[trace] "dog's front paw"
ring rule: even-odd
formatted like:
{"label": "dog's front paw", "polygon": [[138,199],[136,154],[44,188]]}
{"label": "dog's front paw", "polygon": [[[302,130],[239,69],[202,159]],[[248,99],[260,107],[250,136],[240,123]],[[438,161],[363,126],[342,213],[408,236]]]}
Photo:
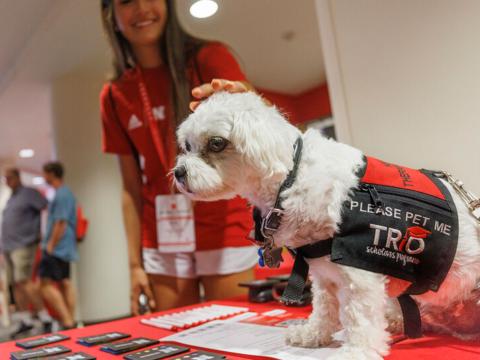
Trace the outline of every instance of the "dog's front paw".
{"label": "dog's front paw", "polygon": [[307,347],[312,347],[310,348],[318,347],[327,346],[332,343],[332,333],[318,327],[309,322],[302,325],[293,325],[287,328],[286,340],[287,344],[292,346]]}
{"label": "dog's front paw", "polygon": [[327,360],[383,360],[383,357],[374,350],[369,348],[364,348],[352,346],[344,345],[334,352],[335,353],[328,357]]}

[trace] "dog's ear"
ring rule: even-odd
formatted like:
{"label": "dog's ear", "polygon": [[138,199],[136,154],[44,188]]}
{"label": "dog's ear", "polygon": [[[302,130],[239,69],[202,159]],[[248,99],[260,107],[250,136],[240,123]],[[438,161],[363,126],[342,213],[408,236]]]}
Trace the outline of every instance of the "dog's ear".
{"label": "dog's ear", "polygon": [[236,112],[233,115],[233,125],[231,133],[231,141],[239,153],[243,155],[245,161],[256,168],[261,171],[264,176],[270,176],[288,171],[292,161],[292,149],[287,145],[289,142],[285,140],[290,137],[288,131],[289,124],[283,124],[284,120],[273,108],[260,111],[256,109],[249,109]]}

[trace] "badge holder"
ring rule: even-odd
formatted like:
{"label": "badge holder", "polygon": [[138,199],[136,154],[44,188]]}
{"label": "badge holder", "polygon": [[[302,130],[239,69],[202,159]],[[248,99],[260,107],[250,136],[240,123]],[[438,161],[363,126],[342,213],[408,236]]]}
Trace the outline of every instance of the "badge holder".
{"label": "badge holder", "polygon": [[191,200],[183,194],[171,194],[167,195],[158,195],[155,199],[156,215],[157,227],[158,247],[159,253],[170,253],[191,252],[195,251],[195,232],[193,206]]}

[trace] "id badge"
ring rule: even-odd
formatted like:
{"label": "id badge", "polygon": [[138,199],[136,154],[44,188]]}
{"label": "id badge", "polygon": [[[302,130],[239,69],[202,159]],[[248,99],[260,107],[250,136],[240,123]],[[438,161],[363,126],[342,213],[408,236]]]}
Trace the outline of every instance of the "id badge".
{"label": "id badge", "polygon": [[193,205],[190,199],[186,196],[182,194],[172,194],[170,195],[158,195],[155,200],[157,229],[158,247],[159,252],[164,253],[189,252],[195,251],[195,231],[194,224]]}

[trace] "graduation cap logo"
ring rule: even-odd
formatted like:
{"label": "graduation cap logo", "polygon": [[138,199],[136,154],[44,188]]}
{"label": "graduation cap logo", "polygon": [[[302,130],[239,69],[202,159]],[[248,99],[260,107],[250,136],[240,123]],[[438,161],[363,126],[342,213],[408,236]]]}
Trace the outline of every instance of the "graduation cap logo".
{"label": "graduation cap logo", "polygon": [[424,239],[426,239],[431,232],[419,226],[408,227],[403,238],[399,246],[399,251],[404,251],[410,254],[417,254],[422,253],[425,247],[425,243]]}

